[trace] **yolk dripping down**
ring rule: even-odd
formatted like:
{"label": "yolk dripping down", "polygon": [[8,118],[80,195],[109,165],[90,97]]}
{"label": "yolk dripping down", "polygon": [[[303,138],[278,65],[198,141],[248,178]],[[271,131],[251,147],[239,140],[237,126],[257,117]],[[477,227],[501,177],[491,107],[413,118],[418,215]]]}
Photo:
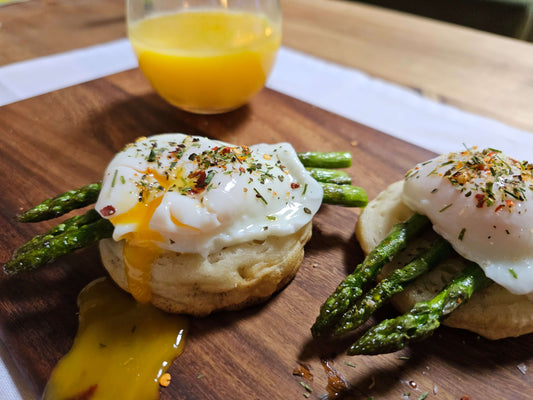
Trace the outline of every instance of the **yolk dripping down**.
{"label": "yolk dripping down", "polygon": [[[181,178],[182,169],[178,169],[173,175],[164,176],[149,168],[143,172],[144,180],[152,180],[157,190],[141,191],[138,203],[126,213],[114,217],[110,220],[114,225],[121,224],[137,224],[136,230],[125,235],[123,246],[123,256],[129,291],[136,300],[142,303],[150,302],[151,296],[150,284],[152,263],[163,251],[156,242],[162,242],[163,238],[159,232],[150,229],[149,224],[153,215],[163,198],[163,194],[171,187],[177,187],[185,185],[188,180]],[[173,222],[178,226],[181,222],[172,217]]]}

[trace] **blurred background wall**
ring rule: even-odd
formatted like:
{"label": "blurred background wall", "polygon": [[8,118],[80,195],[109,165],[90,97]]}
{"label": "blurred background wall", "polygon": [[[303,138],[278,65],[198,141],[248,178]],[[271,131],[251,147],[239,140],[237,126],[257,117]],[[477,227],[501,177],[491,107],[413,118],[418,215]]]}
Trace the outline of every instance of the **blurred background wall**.
{"label": "blurred background wall", "polygon": [[350,0],[388,8],[461,25],[497,34],[533,42],[533,0]]}

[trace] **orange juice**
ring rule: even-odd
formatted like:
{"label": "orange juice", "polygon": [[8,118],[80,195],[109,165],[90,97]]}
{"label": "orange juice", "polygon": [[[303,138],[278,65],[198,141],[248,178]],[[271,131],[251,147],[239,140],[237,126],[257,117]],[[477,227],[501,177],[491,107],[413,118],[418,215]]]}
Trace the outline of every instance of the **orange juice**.
{"label": "orange juice", "polygon": [[243,105],[262,88],[275,60],[276,53],[281,41],[280,27],[272,24],[266,17],[256,14],[223,10],[196,10],[160,15],[145,19],[130,25],[128,34],[139,61],[139,66],[156,91],[171,104],[186,110],[203,113],[214,113],[227,111]]}

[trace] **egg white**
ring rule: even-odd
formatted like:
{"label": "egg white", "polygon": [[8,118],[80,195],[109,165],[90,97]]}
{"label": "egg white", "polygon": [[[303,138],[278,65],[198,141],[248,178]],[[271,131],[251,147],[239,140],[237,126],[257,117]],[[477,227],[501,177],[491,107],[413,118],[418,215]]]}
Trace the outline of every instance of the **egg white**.
{"label": "egg white", "polygon": [[[527,294],[533,292],[533,182],[531,178],[532,165],[525,162],[520,163],[496,151],[490,150],[484,152],[472,150],[444,155],[418,165],[406,175],[402,197],[403,202],[412,210],[427,216],[431,221],[436,232],[450,242],[455,250],[463,257],[479,264],[487,276],[514,294]],[[520,189],[513,193],[513,188]]]}
{"label": "egg white", "polygon": [[[321,186],[312,178],[299,161],[296,153],[290,144],[284,143],[272,145],[262,144],[246,147],[235,146],[219,141],[177,133],[159,135],[142,139],[128,146],[116,155],[107,168],[103,179],[101,192],[95,207],[104,217],[110,219],[115,226],[113,238],[117,240],[134,238],[139,246],[144,241],[155,243],[159,248],[181,253],[198,253],[204,256],[228,246],[252,240],[263,240],[270,235],[280,236],[292,234],[308,223],[320,207],[323,193]],[[210,182],[203,187],[194,187],[199,171]],[[141,214],[150,218],[146,227],[136,219]],[[227,156],[228,162],[220,161]]]}

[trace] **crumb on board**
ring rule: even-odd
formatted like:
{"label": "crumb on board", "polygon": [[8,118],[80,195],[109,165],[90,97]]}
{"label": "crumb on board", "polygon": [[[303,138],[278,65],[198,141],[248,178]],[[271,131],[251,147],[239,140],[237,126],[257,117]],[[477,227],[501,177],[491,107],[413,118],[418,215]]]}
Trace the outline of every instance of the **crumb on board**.
{"label": "crumb on board", "polygon": [[163,387],[168,387],[170,384],[171,380],[171,376],[169,373],[166,373],[162,374],[159,380],[159,385]]}

